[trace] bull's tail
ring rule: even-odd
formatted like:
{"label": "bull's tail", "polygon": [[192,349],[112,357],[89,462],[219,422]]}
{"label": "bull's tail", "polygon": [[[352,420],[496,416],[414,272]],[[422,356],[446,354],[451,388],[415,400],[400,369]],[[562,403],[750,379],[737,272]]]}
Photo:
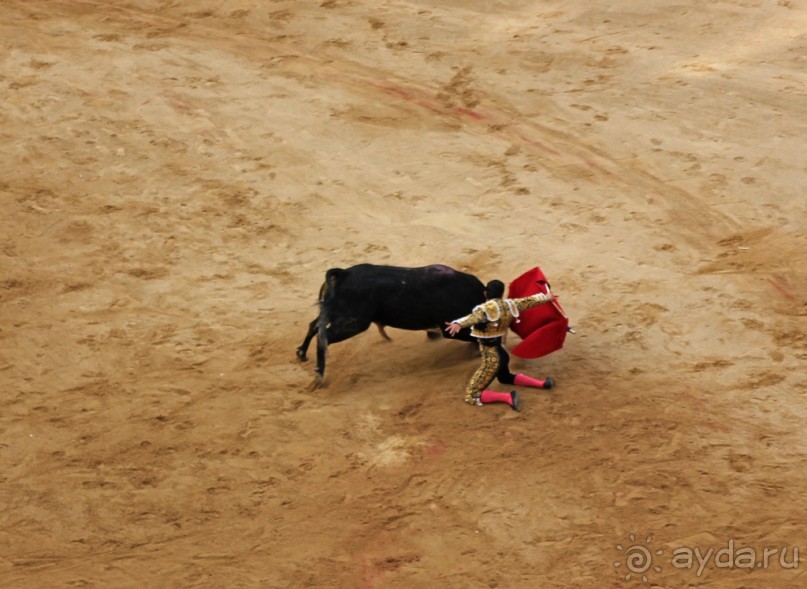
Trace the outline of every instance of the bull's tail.
{"label": "bull's tail", "polygon": [[321,385],[323,380],[328,343],[327,338],[327,328],[329,321],[326,299],[328,292],[328,283],[326,277],[326,281],[321,287],[318,300],[319,312],[317,319],[317,366],[316,370],[317,378],[317,384]]}
{"label": "bull's tail", "polygon": [[319,309],[317,339],[317,386],[323,383],[328,343],[327,329],[330,322],[329,311],[330,303],[333,299],[335,295],[335,289],[344,271],[343,269],[336,268],[327,270],[325,281],[320,289],[318,305],[319,303]]}

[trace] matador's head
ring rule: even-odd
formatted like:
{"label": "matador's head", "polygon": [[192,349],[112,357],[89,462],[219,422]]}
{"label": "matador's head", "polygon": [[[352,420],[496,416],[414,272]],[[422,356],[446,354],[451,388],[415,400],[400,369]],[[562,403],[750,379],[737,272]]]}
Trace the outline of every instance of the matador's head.
{"label": "matador's head", "polygon": [[504,285],[502,281],[498,280],[492,280],[487,283],[485,290],[485,295],[488,300],[492,299],[501,298],[504,294]]}

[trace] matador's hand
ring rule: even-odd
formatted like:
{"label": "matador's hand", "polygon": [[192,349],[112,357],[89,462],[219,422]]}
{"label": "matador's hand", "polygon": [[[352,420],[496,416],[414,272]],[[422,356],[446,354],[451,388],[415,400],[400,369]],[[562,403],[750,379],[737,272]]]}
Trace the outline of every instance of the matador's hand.
{"label": "matador's hand", "polygon": [[462,328],[459,324],[460,323],[452,322],[446,322],[446,330],[452,337],[456,335]]}

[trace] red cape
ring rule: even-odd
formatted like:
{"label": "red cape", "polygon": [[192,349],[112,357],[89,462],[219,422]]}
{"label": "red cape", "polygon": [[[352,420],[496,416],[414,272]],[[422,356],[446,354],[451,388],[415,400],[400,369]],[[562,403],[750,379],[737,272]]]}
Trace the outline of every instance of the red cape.
{"label": "red cape", "polygon": [[[522,312],[518,320],[511,323],[511,329],[523,339],[512,351],[514,355],[524,358],[538,358],[562,348],[568,331],[569,320],[556,298],[552,303],[540,305]],[[520,298],[548,291],[546,278],[539,267],[535,267],[512,281],[509,286],[509,298]]]}

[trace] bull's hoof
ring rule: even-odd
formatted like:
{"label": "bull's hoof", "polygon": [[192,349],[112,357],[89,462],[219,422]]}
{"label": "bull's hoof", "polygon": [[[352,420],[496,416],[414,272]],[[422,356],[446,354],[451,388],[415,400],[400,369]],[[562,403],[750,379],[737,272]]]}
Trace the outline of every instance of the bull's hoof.
{"label": "bull's hoof", "polygon": [[296,351],[296,355],[299,361],[307,361],[307,355],[305,350],[299,347]]}
{"label": "bull's hoof", "polygon": [[308,391],[311,392],[315,391],[323,387],[324,383],[324,380],[322,376],[317,373],[314,379],[313,379],[308,388]]}
{"label": "bull's hoof", "polygon": [[321,388],[324,384],[324,376],[321,372],[316,372],[315,379],[315,387],[316,389]]}

